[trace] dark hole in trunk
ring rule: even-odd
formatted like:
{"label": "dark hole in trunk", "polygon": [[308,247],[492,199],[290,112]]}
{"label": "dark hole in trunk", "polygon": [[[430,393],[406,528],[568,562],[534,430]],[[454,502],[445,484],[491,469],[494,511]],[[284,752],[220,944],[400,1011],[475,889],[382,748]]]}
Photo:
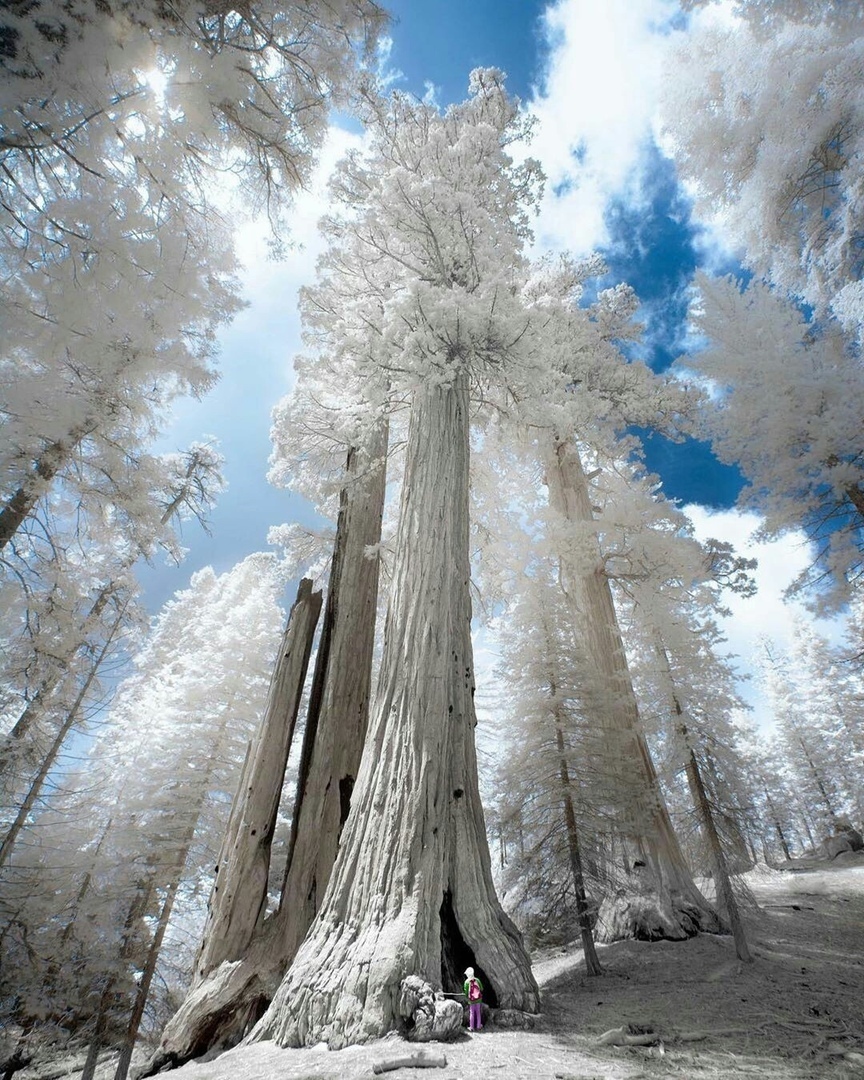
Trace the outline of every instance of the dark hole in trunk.
{"label": "dark hole in trunk", "polygon": [[347,819],[350,808],[350,802],[354,784],[354,777],[350,775],[345,775],[339,782],[340,810],[340,833],[342,827]]}
{"label": "dark hole in trunk", "polygon": [[440,911],[441,937],[441,974],[442,988],[445,993],[462,993],[465,980],[465,968],[473,967],[475,975],[483,985],[483,1002],[494,1009],[498,1006],[497,994],[484,970],[479,966],[473,951],[462,936],[453,908],[451,890],[445,891]]}

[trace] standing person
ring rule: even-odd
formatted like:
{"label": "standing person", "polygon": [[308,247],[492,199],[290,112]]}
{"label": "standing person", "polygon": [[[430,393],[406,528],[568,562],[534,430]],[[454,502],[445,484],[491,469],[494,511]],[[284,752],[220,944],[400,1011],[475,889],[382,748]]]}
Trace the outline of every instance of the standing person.
{"label": "standing person", "polygon": [[475,977],[473,967],[468,967],[465,971],[466,980],[463,989],[469,1003],[469,1030],[482,1030],[482,999],[483,987],[481,981]]}

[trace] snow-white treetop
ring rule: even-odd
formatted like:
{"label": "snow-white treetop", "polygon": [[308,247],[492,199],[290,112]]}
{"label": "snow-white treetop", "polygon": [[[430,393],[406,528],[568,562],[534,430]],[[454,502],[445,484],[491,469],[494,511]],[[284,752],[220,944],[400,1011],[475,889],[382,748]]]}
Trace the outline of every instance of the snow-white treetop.
{"label": "snow-white treetop", "polygon": [[[864,233],[864,89],[862,85],[862,5],[858,3],[789,3],[772,0],[746,0],[737,5],[741,18],[730,22],[702,21],[684,37],[668,79],[665,118],[681,171],[694,184],[697,211],[710,219],[719,216],[724,235],[741,248],[747,266],[826,313],[844,287],[861,279],[864,268],[861,238]],[[853,295],[846,293],[846,318]],[[864,312],[859,306],[856,320],[864,322]]]}

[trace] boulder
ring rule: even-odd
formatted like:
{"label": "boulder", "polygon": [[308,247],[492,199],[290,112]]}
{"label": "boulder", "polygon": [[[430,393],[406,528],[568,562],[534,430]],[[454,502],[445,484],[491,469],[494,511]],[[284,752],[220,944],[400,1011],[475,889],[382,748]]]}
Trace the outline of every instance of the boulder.
{"label": "boulder", "polygon": [[439,1041],[450,1041],[461,1033],[463,1021],[463,1006],[454,999],[438,998],[431,986],[418,976],[412,975],[402,980],[399,1011],[405,1025],[405,1035],[408,1040],[416,1042]]}
{"label": "boulder", "polygon": [[851,841],[845,833],[840,833],[827,837],[823,842],[820,849],[822,854],[829,859],[833,859],[843,852],[854,850]]}

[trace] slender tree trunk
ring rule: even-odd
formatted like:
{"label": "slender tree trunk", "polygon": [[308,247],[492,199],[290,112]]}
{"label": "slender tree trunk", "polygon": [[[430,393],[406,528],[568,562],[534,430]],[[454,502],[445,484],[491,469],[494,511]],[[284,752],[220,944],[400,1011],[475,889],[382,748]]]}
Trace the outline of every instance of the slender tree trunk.
{"label": "slender tree trunk", "polygon": [[6,546],[30,514],[40,497],[48,490],[59,471],[63,468],[79,444],[96,429],[97,424],[91,420],[78,425],[63,439],[59,439],[51,443],[42,450],[29,473],[22,481],[19,487],[7,500],[0,511],[0,552]]}
{"label": "slender tree trunk", "polygon": [[[597,542],[589,536],[578,552],[571,544],[561,557],[562,585],[572,605],[577,624],[584,628],[585,647],[592,670],[584,673],[586,683],[593,688],[594,707],[611,764],[610,797],[627,853],[625,885],[605,901],[600,913],[598,940],[611,940],[623,936],[682,939],[703,930],[714,932],[720,929],[716,913],[695,886],[673,828],[644,735],[609,584]],[[594,524],[587,479],[574,441],[553,436],[546,454],[546,476],[551,507],[571,524]]]}
{"label": "slender tree trunk", "polygon": [[323,904],[275,998],[249,1039],[273,1038],[281,1045],[304,1045],[326,1040],[333,1048],[378,1037],[400,1025],[401,980],[416,974],[434,986],[457,992],[467,965],[473,966],[483,981],[489,1003],[537,1010],[539,994],[519,934],[496,900],[479,794],[474,741],[474,677],[470,625],[468,506],[469,430],[467,379],[461,374],[454,385],[417,388],[412,406],[394,573],[376,701],[349,816]]}
{"label": "slender tree trunk", "polygon": [[[720,909],[729,923],[735,943],[737,957],[744,962],[752,961],[737,902],[732,885],[727,863],[703,781],[697,758],[692,748],[688,748],[688,756],[685,768],[691,792],[702,825],[706,834],[711,852]],[[681,734],[686,740],[687,732],[686,727],[681,725]]]}
{"label": "slender tree trunk", "polygon": [[556,742],[559,758],[559,772],[567,833],[571,873],[576,898],[577,916],[588,976],[596,976],[603,973],[596,951],[590,919],[581,856],[580,846],[564,740],[562,724],[556,706]]}
{"label": "slender tree trunk", "polygon": [[141,1023],[163,944],[192,844],[211,785],[216,765],[216,756],[228,726],[234,699],[230,698],[226,705],[219,726],[213,736],[213,749],[206,772],[201,781],[197,798],[189,811],[189,818],[180,839],[174,862],[173,875],[168,883],[155,933],[148,950],[120,1053],[114,1080],[126,1080]]}
{"label": "slender tree trunk", "polygon": [[707,839],[712,862],[720,914],[729,924],[739,959],[746,962],[752,961],[730,875],[727,861],[716,825],[714,814],[707,795],[699,763],[690,741],[667,650],[660,637],[659,633],[655,631],[655,648],[669,696],[674,726],[681,740],[689,789],[702,828]]}
{"label": "slender tree trunk", "polygon": [[[95,1030],[90,1042],[83,1072],[80,1080],[93,1080],[99,1054],[103,1047],[108,1029],[111,1007],[115,1000],[116,978],[110,975],[101,994],[96,1016]],[[121,964],[132,956],[134,949],[134,936],[133,931],[137,922],[145,915],[149,906],[153,885],[151,880],[139,882],[124,923],[124,934],[119,956]]]}
{"label": "slender tree trunk", "polygon": [[[148,950],[119,1057],[113,1080],[126,1080],[134,1049],[166,931],[169,924],[177,894],[182,878],[182,864],[169,886],[160,913],[155,934]],[[185,855],[188,855],[190,836],[185,848]]]}
{"label": "slender tree trunk", "polygon": [[807,763],[809,771],[824,804],[831,827],[836,829],[837,823],[837,814],[827,792],[821,773],[816,767],[808,748],[801,735],[796,732],[796,739]]}
{"label": "slender tree trunk", "polygon": [[[122,575],[132,567],[135,561],[135,555],[124,559],[113,571],[113,578],[102,587],[78,629],[77,638],[73,643],[52,657],[49,668],[33,696],[14,725],[3,738],[3,745],[0,749],[0,779],[9,773],[24,744],[24,740],[44,713],[54,692],[69,670],[72,659],[88,645],[87,634],[121,586]],[[160,517],[161,524],[165,525],[178,514],[189,494],[189,485],[194,482],[196,462],[194,456],[187,469],[184,483],[179,489],[175,497]],[[92,425],[83,427],[78,441],[96,427]]]}
{"label": "slender tree trunk", "polygon": [[86,698],[102,664],[110,649],[124,617],[127,603],[120,610],[115,621],[69,711],[39,769],[31,784],[28,792],[0,847],[0,868],[9,859],[18,836],[22,830],[67,737],[78,719]]}
{"label": "slender tree trunk", "polygon": [[87,644],[86,635],[88,627],[97,619],[117,590],[117,581],[112,581],[101,590],[82,624],[80,635],[76,641],[53,658],[50,666],[33,696],[14,725],[3,738],[3,745],[0,751],[0,778],[7,779],[22,752],[24,741],[44,713],[55,690],[69,671],[71,662],[75,656]]}
{"label": "slender tree trunk", "polygon": [[772,799],[766,787],[763,787],[768,808],[785,857],[788,862],[791,858],[790,851],[778,816]]}
{"label": "slender tree trunk", "polygon": [[290,613],[270,687],[264,716],[243,772],[220,856],[210,901],[204,934],[196,965],[196,980],[200,980],[225,961],[240,960],[264,920],[272,840],[287,762],[321,604],[321,592],[312,593],[312,581],[303,578]]}
{"label": "slender tree trunk", "polygon": [[800,818],[804,828],[805,833],[811,849],[815,855],[817,847],[811,828],[807,812],[801,800],[798,799]]}

